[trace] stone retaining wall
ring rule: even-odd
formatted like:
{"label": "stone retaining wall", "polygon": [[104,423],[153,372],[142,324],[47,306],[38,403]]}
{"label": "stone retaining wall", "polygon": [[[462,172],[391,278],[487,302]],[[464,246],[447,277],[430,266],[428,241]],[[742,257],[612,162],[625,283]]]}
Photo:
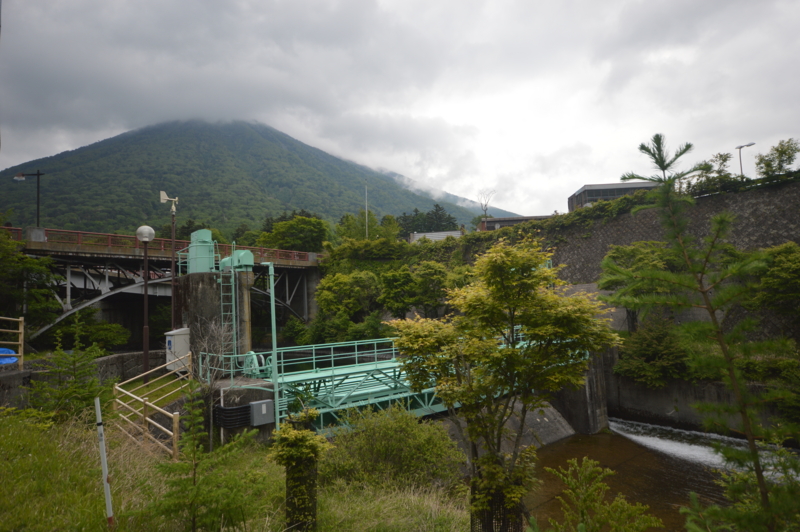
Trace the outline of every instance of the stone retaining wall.
{"label": "stone retaining wall", "polygon": [[[756,189],[745,192],[720,194],[698,198],[695,205],[688,210],[690,233],[699,238],[705,236],[710,228],[710,221],[713,216],[724,211],[730,212],[736,216],[728,241],[739,249],[750,250],[769,247],[800,239],[800,181]],[[601,272],[600,263],[611,245],[629,245],[636,241],[665,240],[656,209],[647,209],[634,214],[625,214],[606,221],[595,221],[590,227],[573,227],[556,236],[563,243],[557,244],[553,259],[555,264],[565,264],[560,277],[572,284],[597,282]]]}
{"label": "stone retaining wall", "polygon": [[[41,367],[47,365],[47,360],[35,360],[33,361],[25,361],[23,370],[13,370],[7,369],[0,372],[0,406],[26,407],[28,403],[26,387],[33,381],[44,378],[46,370]],[[99,358],[94,361],[97,366],[97,372],[101,382],[112,379],[122,381],[132,378],[142,373],[142,352],[131,352],[127,353],[121,353]],[[149,355],[149,364],[151,368],[163,365],[166,361],[166,352],[162,350],[150,350]]]}

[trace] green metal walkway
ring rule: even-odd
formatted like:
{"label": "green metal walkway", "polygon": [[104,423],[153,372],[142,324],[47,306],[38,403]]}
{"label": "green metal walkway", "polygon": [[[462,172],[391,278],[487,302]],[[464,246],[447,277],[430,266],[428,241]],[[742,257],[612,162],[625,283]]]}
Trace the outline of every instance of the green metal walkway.
{"label": "green metal walkway", "polygon": [[338,422],[338,413],[349,408],[371,406],[381,409],[397,402],[420,417],[446,410],[431,387],[417,394],[411,390],[398,360],[393,338],[352,342],[311,345],[277,349],[273,352],[249,353],[237,356],[200,353],[199,366],[202,378],[207,381],[214,375],[231,378],[231,388],[250,387],[246,384],[237,384],[236,377],[243,377],[262,380],[270,384],[275,393],[275,417],[278,427],[291,412],[306,407],[316,408],[321,414],[316,424],[318,431]]}

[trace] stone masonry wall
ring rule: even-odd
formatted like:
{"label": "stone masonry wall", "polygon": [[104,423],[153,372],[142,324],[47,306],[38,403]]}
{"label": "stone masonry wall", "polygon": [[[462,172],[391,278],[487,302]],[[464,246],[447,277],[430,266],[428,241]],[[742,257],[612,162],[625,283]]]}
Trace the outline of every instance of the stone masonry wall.
{"label": "stone masonry wall", "polygon": [[[774,246],[790,241],[800,241],[800,182],[772,186],[739,193],[720,194],[698,198],[695,205],[688,210],[690,231],[698,238],[708,235],[711,217],[727,210],[737,216],[730,234],[729,242],[740,249],[750,250]],[[607,221],[595,221],[591,227],[572,228],[559,235],[565,242],[556,246],[553,263],[566,265],[561,274],[562,278],[572,284],[597,282],[601,272],[600,263],[611,245],[629,245],[635,241],[656,240],[665,240],[655,208],[640,211],[634,215],[626,214]]]}

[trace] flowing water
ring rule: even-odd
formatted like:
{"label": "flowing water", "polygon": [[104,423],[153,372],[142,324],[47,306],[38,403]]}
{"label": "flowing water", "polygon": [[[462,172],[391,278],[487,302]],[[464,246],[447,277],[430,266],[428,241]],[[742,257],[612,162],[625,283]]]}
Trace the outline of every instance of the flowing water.
{"label": "flowing water", "polygon": [[547,519],[551,517],[561,520],[560,503],[555,498],[564,488],[563,483],[552,474],[544,471],[543,467],[566,468],[568,459],[587,457],[599,462],[601,467],[613,469],[617,474],[604,480],[610,487],[609,494],[624,494],[629,502],[637,502],[648,505],[651,513],[663,520],[666,530],[684,531],[684,518],[679,512],[679,507],[689,505],[689,492],[695,492],[704,504],[725,502],[721,488],[713,482],[719,477],[713,470],[723,467],[712,446],[714,441],[723,441],[727,444],[740,445],[739,440],[700,433],[619,420],[611,420],[611,433],[592,435],[576,435],[548,446],[539,450],[538,478],[545,481],[539,490],[528,497],[525,502],[543,530],[547,528]]}

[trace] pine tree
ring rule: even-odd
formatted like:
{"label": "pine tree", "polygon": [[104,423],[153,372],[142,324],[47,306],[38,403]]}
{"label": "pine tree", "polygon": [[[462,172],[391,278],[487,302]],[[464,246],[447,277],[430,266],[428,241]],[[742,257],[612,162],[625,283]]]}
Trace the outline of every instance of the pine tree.
{"label": "pine tree", "polygon": [[103,355],[103,351],[95,343],[84,350],[80,341],[81,323],[76,315],[73,328],[75,335],[74,347],[70,352],[63,350],[61,334],[57,334],[56,341],[57,346],[48,364],[39,366],[44,370],[42,380],[34,380],[29,388],[31,406],[40,410],[53,412],[56,420],[64,420],[79,413],[92,406],[95,397],[99,397],[106,387],[101,384],[97,376],[97,369],[93,359]]}
{"label": "pine tree", "polygon": [[176,520],[183,524],[185,530],[194,532],[200,530],[236,530],[243,529],[247,518],[247,508],[251,506],[245,481],[238,472],[228,468],[241,454],[244,445],[252,439],[254,431],[236,437],[232,442],[209,453],[203,448],[208,435],[204,430],[204,413],[203,392],[200,384],[192,381],[186,404],[187,414],[182,417],[184,428],[180,442],[181,456],[179,461],[159,463],[158,469],[166,478],[167,491],[151,504],[147,510],[170,520]]}

